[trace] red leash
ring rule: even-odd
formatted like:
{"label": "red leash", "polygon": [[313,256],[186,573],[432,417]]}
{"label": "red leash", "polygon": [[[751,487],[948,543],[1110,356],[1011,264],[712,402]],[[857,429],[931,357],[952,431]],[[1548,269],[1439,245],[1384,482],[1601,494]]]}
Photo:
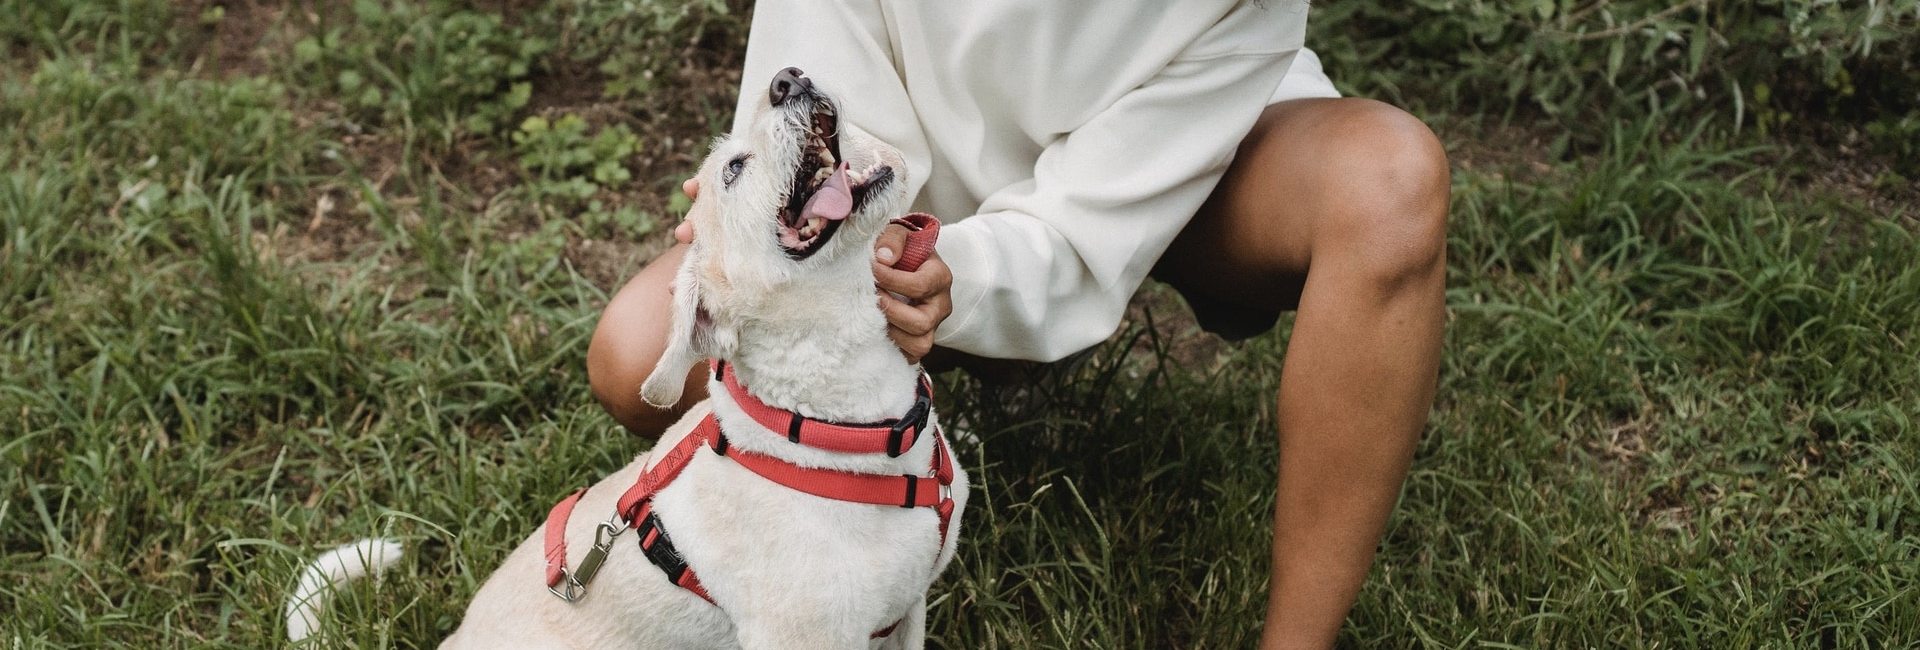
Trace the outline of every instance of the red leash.
{"label": "red leash", "polygon": [[936,218],[929,214],[915,212],[893,220],[889,223],[903,226],[909,230],[904,249],[892,267],[897,269],[911,272],[916,270],[934,252],[940,224]]}

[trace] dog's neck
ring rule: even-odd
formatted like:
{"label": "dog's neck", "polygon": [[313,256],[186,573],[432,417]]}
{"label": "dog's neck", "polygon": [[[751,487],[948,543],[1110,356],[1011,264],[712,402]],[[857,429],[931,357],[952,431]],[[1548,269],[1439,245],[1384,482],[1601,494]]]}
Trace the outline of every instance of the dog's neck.
{"label": "dog's neck", "polygon": [[776,321],[755,321],[740,324],[738,349],[730,360],[743,387],[766,404],[813,418],[846,423],[873,422],[901,416],[912,404],[920,368],[908,362],[886,333],[886,320],[877,308],[870,279],[858,287],[824,291],[820,286],[786,293],[761,307],[781,317]]}

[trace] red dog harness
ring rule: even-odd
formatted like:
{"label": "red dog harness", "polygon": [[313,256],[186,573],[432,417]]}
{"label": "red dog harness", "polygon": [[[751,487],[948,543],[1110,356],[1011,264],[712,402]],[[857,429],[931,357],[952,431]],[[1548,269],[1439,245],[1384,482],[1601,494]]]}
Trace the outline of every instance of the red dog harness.
{"label": "red dog harness", "polygon": [[[950,492],[954,474],[953,460],[944,440],[936,434],[928,475],[879,475],[800,466],[776,457],[731,448],[715,416],[709,412],[690,433],[649,468],[619,498],[614,515],[596,528],[594,543],[580,564],[571,570],[566,565],[566,524],[586,488],[575,491],[552,508],[545,524],[545,581],[550,592],[571,603],[585,595],[587,586],[602,567],[614,540],[629,529],[637,531],[642,553],[665,574],[666,579],[712,604],[714,600],[673,544],[652,506],[652,497],[673,481],[704,447],[775,483],[815,496],[856,503],[907,508],[930,507],[938,514],[940,549],[944,549],[954,507]],[[772,407],[747,392],[724,361],[712,364],[715,378],[723,383],[729,395],[752,420],[771,431],[785,432],[790,443],[838,453],[885,453],[894,458],[914,447],[927,428],[932,396],[930,380],[922,373],[913,405],[902,417],[877,423],[848,425],[807,418],[797,413]],[[940,224],[929,215],[917,213],[893,221],[911,230],[897,268],[912,271],[931,255]],[[891,633],[898,622],[874,634],[877,639]]]}
{"label": "red dog harness", "polygon": [[[674,480],[703,446],[762,477],[797,491],[829,499],[880,506],[933,508],[938,516],[940,546],[943,550],[955,505],[949,493],[954,476],[953,458],[943,439],[936,434],[927,476],[870,474],[800,466],[772,456],[731,448],[714,415],[710,413],[684,438],[638,478],[619,498],[614,516],[597,527],[593,546],[577,568],[567,569],[565,530],[573,509],[587,489],[578,490],[554,506],[545,525],[546,582],[550,592],[571,603],[579,599],[602,566],[614,540],[630,528],[638,532],[641,551],[673,583],[714,604],[714,600],[675,547],[651,505],[652,497]],[[917,388],[915,405],[905,417],[874,424],[844,425],[810,419],[766,405],[746,393],[725,363],[715,362],[714,374],[724,382],[730,395],[761,424],[776,417],[800,436],[788,435],[797,444],[838,451],[867,450],[874,454],[897,447],[904,431],[911,431],[914,439],[926,429],[931,386],[924,374]],[[893,625],[875,634],[876,639],[892,633]]]}

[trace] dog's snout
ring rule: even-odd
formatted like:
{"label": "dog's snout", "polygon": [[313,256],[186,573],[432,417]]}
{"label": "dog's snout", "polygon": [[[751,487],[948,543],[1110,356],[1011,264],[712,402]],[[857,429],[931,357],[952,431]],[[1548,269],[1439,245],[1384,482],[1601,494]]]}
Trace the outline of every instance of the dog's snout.
{"label": "dog's snout", "polygon": [[776,73],[769,87],[769,99],[770,105],[777,107],[793,97],[809,94],[813,87],[812,83],[801,70],[795,67],[788,67]]}

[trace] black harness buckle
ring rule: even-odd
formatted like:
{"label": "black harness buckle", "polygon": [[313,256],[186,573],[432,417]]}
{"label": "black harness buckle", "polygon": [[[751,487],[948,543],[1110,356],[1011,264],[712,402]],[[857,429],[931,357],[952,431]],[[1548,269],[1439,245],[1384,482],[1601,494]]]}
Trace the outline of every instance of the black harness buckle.
{"label": "black harness buckle", "polygon": [[887,453],[889,457],[897,457],[911,446],[907,444],[906,433],[909,429],[914,430],[914,437],[918,437],[919,432],[925,429],[931,406],[931,397],[922,385],[916,392],[916,397],[913,406],[890,426],[887,444]]}
{"label": "black harness buckle", "polygon": [[[677,585],[688,570],[688,564],[678,552],[667,533],[661,526],[657,514],[649,514],[636,528],[642,551],[649,561],[658,567],[672,583]],[[655,537],[652,544],[647,543],[648,537]]]}

